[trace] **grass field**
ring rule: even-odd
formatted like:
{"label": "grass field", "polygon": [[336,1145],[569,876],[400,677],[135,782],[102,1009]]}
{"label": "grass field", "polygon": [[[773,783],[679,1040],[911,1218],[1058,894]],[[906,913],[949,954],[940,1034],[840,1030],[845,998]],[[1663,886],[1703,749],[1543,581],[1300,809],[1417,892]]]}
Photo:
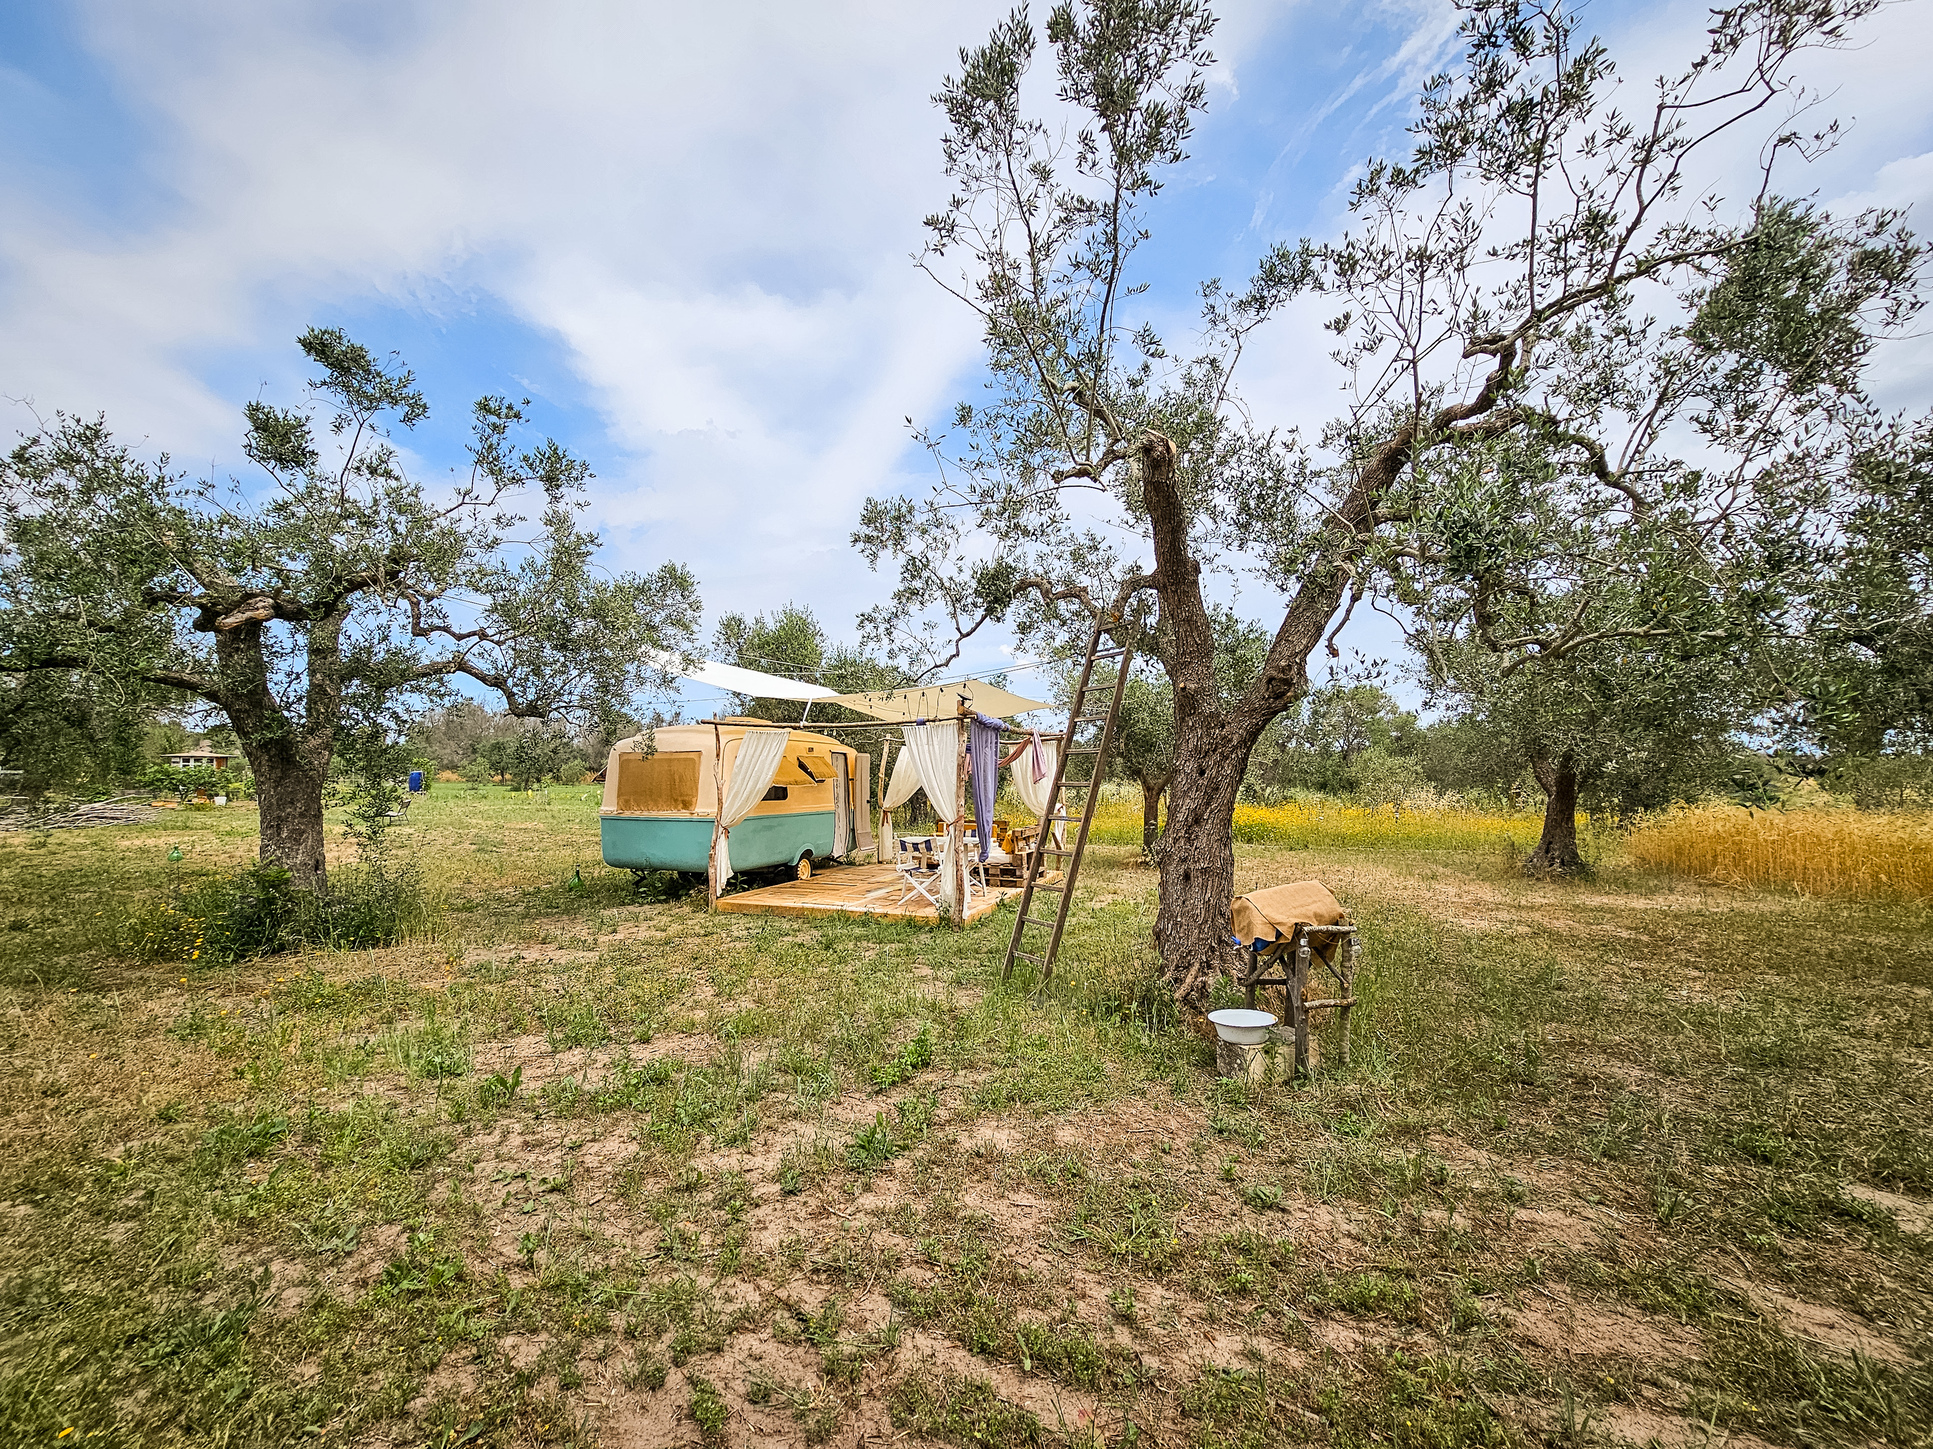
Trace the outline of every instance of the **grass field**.
{"label": "grass field", "polygon": [[1859,811],[1844,807],[1781,811],[1747,810],[1731,805],[1706,805],[1671,811],[1648,821],[1630,837],[1629,852],[1637,862],[1725,884],[1794,891],[1810,895],[1933,900],[1933,816]]}
{"label": "grass field", "polygon": [[[1541,832],[1541,811],[1501,814],[1441,806],[1365,805],[1336,800],[1296,800],[1277,805],[1239,804],[1234,813],[1234,837],[1238,844],[1299,849],[1311,848],[1499,851],[1520,856],[1529,854]],[[1093,837],[1109,844],[1139,845],[1143,825],[1139,797],[1125,791],[1106,795],[1097,806]],[[1595,846],[1588,815],[1580,819],[1581,838]]]}
{"label": "grass field", "polygon": [[592,792],[554,789],[546,800],[442,788],[415,807],[397,843],[417,853],[443,909],[434,938],[378,952],[304,954],[220,969],[118,955],[129,930],[194,879],[250,858],[254,819],[245,806],[125,829],[0,836],[0,981],[6,991],[0,1102],[0,1441],[10,1444],[644,1444],[1271,1445],[1928,1444],[1933,1427],[1933,910],[1914,900],[1819,899],[1677,880],[1607,850],[1589,883],[1526,882],[1502,836],[1472,823],[1350,831],[1342,813],[1238,850],[1242,887],[1319,876],[1364,923],[1366,982],[1350,1069],[1327,1040],[1313,1081],[1250,1094],[1215,1079],[1211,1047],[1169,1015],[1149,978],[1153,880],[1127,840],[1091,857],[1056,984],[1040,1001],[997,982],[1008,913],[974,932],[707,914],[694,901],[642,902],[598,860]]}

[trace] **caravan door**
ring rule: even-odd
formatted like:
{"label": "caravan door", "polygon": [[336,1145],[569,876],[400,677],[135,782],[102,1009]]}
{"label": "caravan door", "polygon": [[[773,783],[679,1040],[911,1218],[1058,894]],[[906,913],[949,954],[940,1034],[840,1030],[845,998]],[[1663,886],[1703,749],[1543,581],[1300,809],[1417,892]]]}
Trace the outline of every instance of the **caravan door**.
{"label": "caravan door", "polygon": [[836,859],[848,855],[852,848],[852,810],[851,757],[849,753],[839,752],[832,755],[834,806],[835,819],[832,854]]}

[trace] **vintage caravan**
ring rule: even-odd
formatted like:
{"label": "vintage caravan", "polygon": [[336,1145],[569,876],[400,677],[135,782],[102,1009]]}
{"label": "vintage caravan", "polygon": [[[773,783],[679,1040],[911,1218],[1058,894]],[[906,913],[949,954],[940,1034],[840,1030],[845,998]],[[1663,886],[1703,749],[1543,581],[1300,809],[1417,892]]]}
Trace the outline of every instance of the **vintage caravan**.
{"label": "vintage caravan", "polygon": [[[777,728],[764,720],[736,717],[719,721],[658,727],[653,733],[654,753],[638,737],[618,743],[608,758],[601,812],[602,856],[608,866],[636,871],[663,870],[703,874],[707,869],[721,781],[729,782],[746,730]],[[840,856],[871,844],[867,756],[825,735],[803,729],[791,729],[776,772],[762,800],[730,832],[730,864],[734,873]],[[715,767],[722,747],[722,772]]]}

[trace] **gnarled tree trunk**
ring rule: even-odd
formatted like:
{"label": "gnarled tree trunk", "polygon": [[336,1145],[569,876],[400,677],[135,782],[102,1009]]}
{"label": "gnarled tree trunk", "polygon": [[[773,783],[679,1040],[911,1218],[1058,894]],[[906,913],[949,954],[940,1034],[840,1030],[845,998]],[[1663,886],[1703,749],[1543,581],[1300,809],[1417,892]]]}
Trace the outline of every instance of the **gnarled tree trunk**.
{"label": "gnarled tree trunk", "polygon": [[268,747],[244,745],[255,779],[255,790],[260,816],[260,858],[263,864],[277,864],[289,871],[295,882],[318,891],[326,885],[326,847],[323,812],[326,771],[314,771],[287,752]]}
{"label": "gnarled tree trunk", "polygon": [[[1233,710],[1223,710],[1214,678],[1214,628],[1199,586],[1200,566],[1189,551],[1187,514],[1175,483],[1177,454],[1169,438],[1152,431],[1143,435],[1138,452],[1156,559],[1155,583],[1164,624],[1172,630],[1173,647],[1168,666],[1175,699],[1175,756],[1167,784],[1168,815],[1161,848],[1159,903],[1155,931],[1163,978],[1183,1004],[1202,1010],[1216,976],[1234,969],[1238,960],[1231,941],[1230,908],[1234,885],[1232,814],[1250,755],[1266,724],[1306,689],[1306,649],[1284,644],[1284,634],[1298,640],[1307,630],[1301,615],[1314,606],[1302,599],[1279,634],[1263,679]],[[1310,647],[1321,633],[1308,634]]]}
{"label": "gnarled tree trunk", "polygon": [[301,722],[291,719],[271,688],[262,621],[251,619],[213,625],[221,688],[211,696],[227,715],[253,771],[260,819],[259,859],[286,868],[297,884],[320,892],[326,885],[324,798],[341,701],[340,614],[325,614],[310,623],[307,632],[305,708]]}
{"label": "gnarled tree trunk", "polygon": [[1171,440],[1152,429],[1141,435],[1136,453],[1155,557],[1154,573],[1131,583],[1154,588],[1174,641],[1170,669],[1176,708],[1176,761],[1170,784],[1156,933],[1164,978],[1186,1005],[1202,1007],[1216,973],[1236,967],[1229,914],[1234,882],[1231,818],[1250,754],[1269,722],[1294,705],[1309,690],[1308,660],[1350,597],[1350,609],[1363,592],[1359,541],[1378,525],[1380,504],[1410,464],[1419,434],[1483,427],[1516,355],[1516,341],[1505,339],[1486,349],[1496,362],[1475,396],[1404,423],[1365,456],[1345,496],[1326,515],[1324,546],[1307,567],[1274,637],[1261,674],[1240,700],[1223,709],[1215,691],[1213,626],[1200,587],[1200,564],[1191,553],[1188,512],[1176,482],[1176,451]]}
{"label": "gnarled tree trunk", "polygon": [[1233,968],[1237,959],[1230,938],[1230,905],[1234,888],[1232,814],[1249,755],[1226,723],[1214,715],[1198,715],[1186,723],[1177,719],[1177,763],[1169,781],[1167,826],[1159,862],[1160,884],[1155,934],[1164,974],[1180,1001],[1200,1009],[1217,975]]}
{"label": "gnarled tree trunk", "polygon": [[1540,841],[1536,849],[1525,861],[1526,873],[1545,875],[1581,870],[1583,863],[1577,844],[1576,821],[1579,784],[1574,754],[1567,750],[1558,755],[1534,754],[1530,762],[1533,773],[1547,798]]}

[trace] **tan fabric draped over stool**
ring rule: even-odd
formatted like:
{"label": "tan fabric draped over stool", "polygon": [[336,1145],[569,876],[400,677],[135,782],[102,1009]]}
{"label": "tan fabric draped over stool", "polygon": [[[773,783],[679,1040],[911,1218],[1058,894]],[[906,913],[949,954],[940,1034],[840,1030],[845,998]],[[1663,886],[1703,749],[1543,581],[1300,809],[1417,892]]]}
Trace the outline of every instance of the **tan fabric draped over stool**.
{"label": "tan fabric draped over stool", "polygon": [[[1265,943],[1293,937],[1301,926],[1324,926],[1348,924],[1349,915],[1328,888],[1318,881],[1311,880],[1271,887],[1238,897],[1231,904],[1232,928],[1245,948],[1259,940]],[[1333,964],[1337,939],[1329,936],[1322,945],[1312,944],[1313,952],[1327,964]]]}

